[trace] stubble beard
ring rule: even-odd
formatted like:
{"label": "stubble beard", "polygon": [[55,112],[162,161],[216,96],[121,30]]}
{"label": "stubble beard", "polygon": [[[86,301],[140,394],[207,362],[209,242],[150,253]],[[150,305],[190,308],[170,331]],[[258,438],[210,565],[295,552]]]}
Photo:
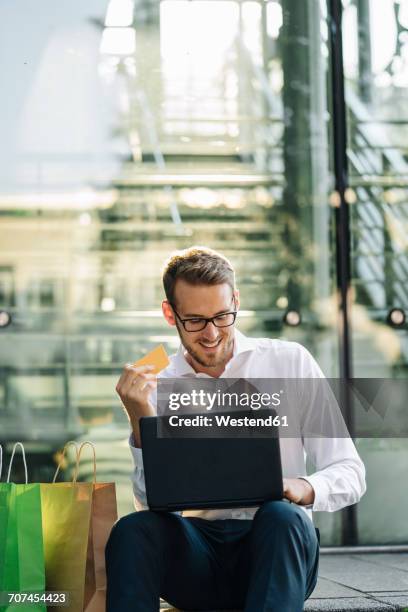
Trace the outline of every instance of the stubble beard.
{"label": "stubble beard", "polygon": [[220,356],[214,355],[210,355],[206,358],[197,353],[193,347],[187,342],[185,336],[182,335],[178,323],[177,326],[181,342],[188,353],[197,363],[203,367],[214,368],[225,365],[229,359],[231,354],[232,356],[234,339],[233,334],[225,339],[223,337],[222,342],[225,342]]}

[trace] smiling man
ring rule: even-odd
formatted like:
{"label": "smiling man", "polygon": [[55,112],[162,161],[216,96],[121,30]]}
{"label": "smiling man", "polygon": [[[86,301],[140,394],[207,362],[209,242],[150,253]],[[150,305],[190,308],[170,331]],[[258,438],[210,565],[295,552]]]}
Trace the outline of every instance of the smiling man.
{"label": "smiling man", "polygon": [[[318,537],[312,522],[312,511],[335,511],[359,501],[365,490],[365,469],[350,438],[299,437],[280,439],[285,501],[266,502],[258,509],[248,508],[225,510],[187,511],[183,515],[143,510],[121,518],[113,528],[106,550],[108,583],[106,612],[158,612],[160,596],[183,610],[242,609],[246,612],[299,612],[316,585],[319,553]],[[158,376],[171,378],[186,377],[223,378],[323,378],[322,372],[308,351],[297,343],[271,339],[247,338],[234,327],[240,302],[232,264],[218,252],[202,247],[193,247],[171,256],[164,269],[163,281],[166,298],[162,304],[163,314],[169,325],[176,327],[180,340],[180,349],[170,360],[170,365]],[[156,414],[155,393],[156,377],[151,374],[151,367],[126,365],[118,382],[116,389],[128,414],[132,430],[130,445],[134,462],[133,489],[138,506],[146,508],[146,499],[139,424],[140,417]],[[315,473],[306,474],[305,453],[315,466]]]}
{"label": "smiling man", "polygon": [[[163,314],[170,325],[176,324],[181,342],[186,352],[186,359],[196,372],[204,372],[214,377],[219,377],[225,369],[226,365],[233,355],[234,341],[234,330],[233,326],[239,306],[238,292],[227,282],[211,286],[199,284],[193,284],[190,280],[185,280],[188,276],[177,280],[177,297],[175,293],[176,286],[169,282],[166,289],[167,301],[163,301]],[[207,306],[207,312],[212,312],[213,324],[206,324],[202,318],[203,312]],[[181,305],[176,310],[176,303]],[[193,285],[195,291],[191,291]]]}

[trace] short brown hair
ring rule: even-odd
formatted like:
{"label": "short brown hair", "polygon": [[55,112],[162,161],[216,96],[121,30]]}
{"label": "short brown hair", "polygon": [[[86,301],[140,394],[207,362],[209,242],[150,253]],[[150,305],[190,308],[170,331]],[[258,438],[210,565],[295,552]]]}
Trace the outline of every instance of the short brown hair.
{"label": "short brown hair", "polygon": [[176,281],[180,279],[193,285],[216,285],[226,283],[234,290],[235,288],[235,275],[233,267],[226,257],[209,248],[200,246],[192,246],[192,247],[172,253],[170,257],[166,262],[163,271],[163,285],[167,300],[171,303],[174,303],[174,293]]}

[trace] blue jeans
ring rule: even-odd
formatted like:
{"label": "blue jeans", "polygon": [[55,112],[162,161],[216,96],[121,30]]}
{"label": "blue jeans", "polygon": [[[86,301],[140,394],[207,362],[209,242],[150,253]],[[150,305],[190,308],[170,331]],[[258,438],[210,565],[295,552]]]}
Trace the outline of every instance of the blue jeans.
{"label": "blue jeans", "polygon": [[311,595],[317,580],[319,546],[317,534],[310,519],[299,506],[280,501],[263,503],[252,520],[225,519],[212,521],[194,517],[182,517],[176,514],[141,511],[121,518],[113,527],[106,549],[107,587],[107,612],[158,612],[160,597],[181,610],[241,609],[245,612],[302,612],[304,601]]}

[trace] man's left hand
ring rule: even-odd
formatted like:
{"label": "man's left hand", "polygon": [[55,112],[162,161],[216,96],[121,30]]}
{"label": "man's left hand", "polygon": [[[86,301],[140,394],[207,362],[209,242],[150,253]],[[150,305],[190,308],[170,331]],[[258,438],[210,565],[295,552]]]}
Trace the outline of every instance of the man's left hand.
{"label": "man's left hand", "polygon": [[314,500],[315,494],[314,490],[311,484],[307,481],[301,478],[283,478],[284,499],[285,498],[294,503],[301,505],[306,505],[313,504]]}

